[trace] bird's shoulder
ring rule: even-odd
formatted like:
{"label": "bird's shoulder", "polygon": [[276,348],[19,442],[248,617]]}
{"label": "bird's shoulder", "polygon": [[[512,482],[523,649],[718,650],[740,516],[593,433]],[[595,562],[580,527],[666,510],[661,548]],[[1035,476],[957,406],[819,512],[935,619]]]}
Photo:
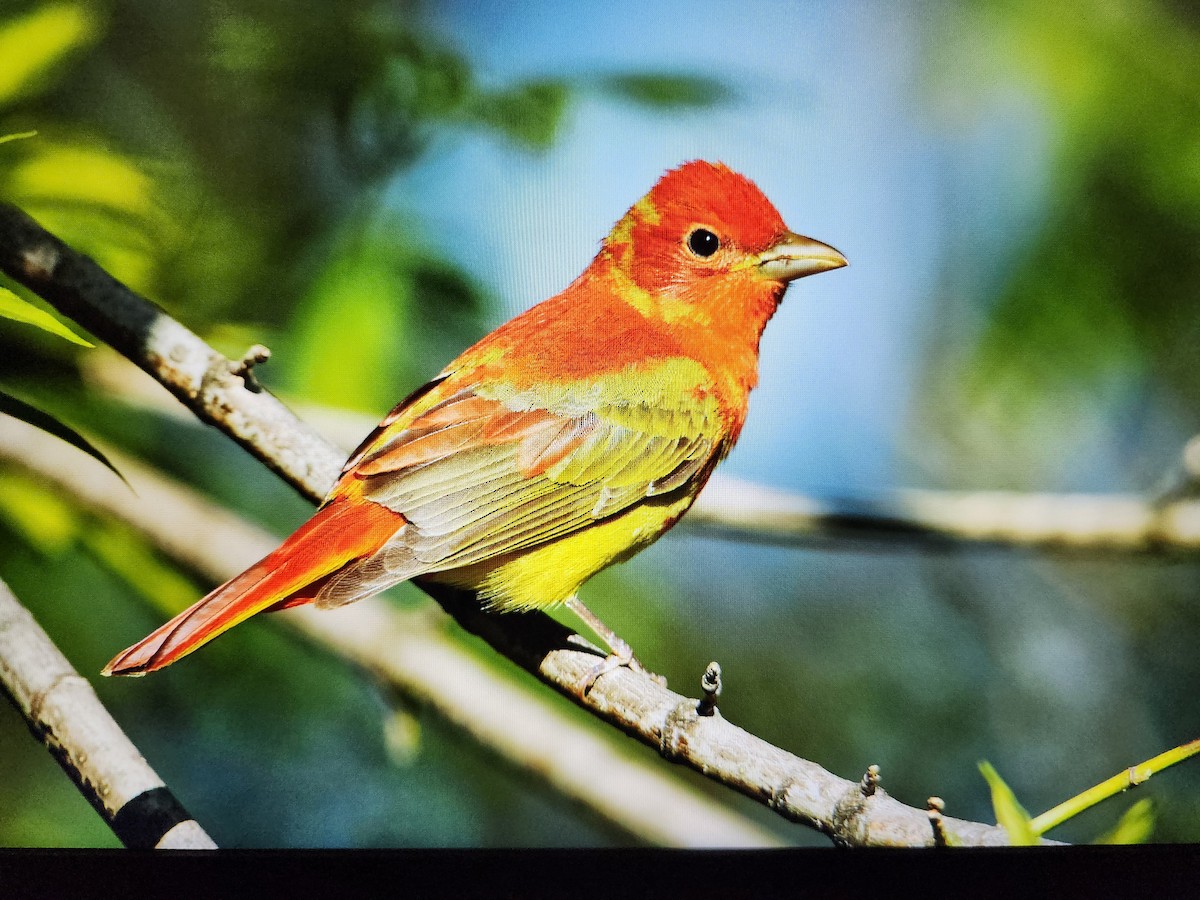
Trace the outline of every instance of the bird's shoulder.
{"label": "bird's shoulder", "polygon": [[480,378],[477,373],[450,368],[399,404],[360,445],[343,469],[343,481],[369,479],[382,474],[401,474],[455,459],[504,459],[525,478],[545,478],[572,485],[601,480],[612,487],[641,485],[652,491],[664,489],[684,472],[693,472],[727,447],[729,430],[707,372],[696,362],[678,359],[653,361],[588,380],[563,380],[530,384],[498,377]]}

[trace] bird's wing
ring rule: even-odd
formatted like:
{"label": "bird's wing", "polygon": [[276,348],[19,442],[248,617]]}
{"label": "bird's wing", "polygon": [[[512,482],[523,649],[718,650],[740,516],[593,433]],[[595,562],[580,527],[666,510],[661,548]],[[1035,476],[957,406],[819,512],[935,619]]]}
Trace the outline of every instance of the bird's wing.
{"label": "bird's wing", "polygon": [[352,457],[341,484],[356,482],[363,497],[402,515],[408,524],[374,559],[328,583],[317,600],[319,606],[341,605],[379,588],[374,585],[465,566],[542,544],[584,528],[650,498],[676,491],[697,491],[726,448],[715,401],[690,390],[636,390],[639,382],[656,385],[656,372],[649,370],[630,377],[622,402],[568,390],[516,393],[481,384],[417,395],[417,414],[398,409]]}

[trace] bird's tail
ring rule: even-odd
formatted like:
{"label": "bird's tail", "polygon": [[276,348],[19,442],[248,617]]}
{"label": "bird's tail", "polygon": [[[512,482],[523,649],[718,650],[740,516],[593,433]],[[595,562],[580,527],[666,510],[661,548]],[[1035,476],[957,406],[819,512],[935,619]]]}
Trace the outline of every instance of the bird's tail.
{"label": "bird's tail", "polygon": [[285,608],[312,601],[327,577],[377,550],[405,524],[402,516],[381,505],[366,500],[337,498],[325,506],[272,553],[215,590],[110,661],[102,671],[103,675],[142,675],[169,665],[241,622],[262,611]]}

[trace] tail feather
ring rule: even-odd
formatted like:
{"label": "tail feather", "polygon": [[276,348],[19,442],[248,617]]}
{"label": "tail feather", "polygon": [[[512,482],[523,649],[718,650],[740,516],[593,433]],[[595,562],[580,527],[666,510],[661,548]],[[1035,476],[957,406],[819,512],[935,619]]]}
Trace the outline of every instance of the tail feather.
{"label": "tail feather", "polygon": [[338,499],[323,507],[276,550],[239,575],[219,587],[110,661],[102,671],[102,675],[141,675],[168,666],[249,617],[266,610],[281,609],[311,601],[322,583],[332,574],[376,551],[406,523],[402,516],[381,505],[361,499]]}

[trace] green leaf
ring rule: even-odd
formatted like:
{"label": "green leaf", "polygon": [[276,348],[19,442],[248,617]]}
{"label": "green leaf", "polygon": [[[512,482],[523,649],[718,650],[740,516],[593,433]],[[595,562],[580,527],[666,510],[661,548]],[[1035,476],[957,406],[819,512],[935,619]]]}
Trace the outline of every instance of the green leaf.
{"label": "green leaf", "polygon": [[1124,813],[1114,827],[1096,839],[1095,844],[1138,844],[1147,843],[1154,828],[1155,820],[1152,799],[1147,797],[1137,801]]}
{"label": "green leaf", "polygon": [[32,130],[25,132],[15,133],[4,135],[0,135],[0,144],[16,140],[31,138],[37,135],[37,131]]}
{"label": "green leaf", "polygon": [[385,749],[392,764],[401,767],[411,766],[419,756],[422,742],[422,733],[420,719],[409,710],[397,707],[385,714],[383,722],[383,733]]}
{"label": "green leaf", "polygon": [[1010,787],[1006,784],[992,765],[986,761],[980,761],[979,769],[989,784],[993,806],[998,822],[1007,832],[1013,846],[1028,846],[1037,844],[1038,837],[1031,824],[1031,817],[1018,801]]}
{"label": "green leaf", "polygon": [[0,76],[0,104],[33,90],[68,53],[95,39],[99,25],[96,15],[82,4],[48,3],[23,16],[9,21],[0,27]]}
{"label": "green leaf", "polygon": [[127,481],[103,453],[72,428],[50,415],[4,392],[0,392],[0,412],[26,422],[76,447],[99,461],[128,485]]}
{"label": "green leaf", "polygon": [[696,109],[709,108],[733,99],[733,92],[718,80],[703,76],[680,74],[624,74],[606,77],[600,81],[601,88],[608,93],[644,106],[662,110],[688,108]]}
{"label": "green leaf", "polygon": [[64,324],[43,310],[23,300],[7,289],[0,287],[0,317],[2,317],[34,326],[85,347],[94,347],[94,345],[76,334]]}
{"label": "green leaf", "polygon": [[501,91],[482,94],[475,98],[471,106],[471,114],[475,119],[500,131],[513,140],[532,149],[546,149],[552,144],[563,120],[570,91],[565,83],[557,80],[537,80],[523,83]]}

